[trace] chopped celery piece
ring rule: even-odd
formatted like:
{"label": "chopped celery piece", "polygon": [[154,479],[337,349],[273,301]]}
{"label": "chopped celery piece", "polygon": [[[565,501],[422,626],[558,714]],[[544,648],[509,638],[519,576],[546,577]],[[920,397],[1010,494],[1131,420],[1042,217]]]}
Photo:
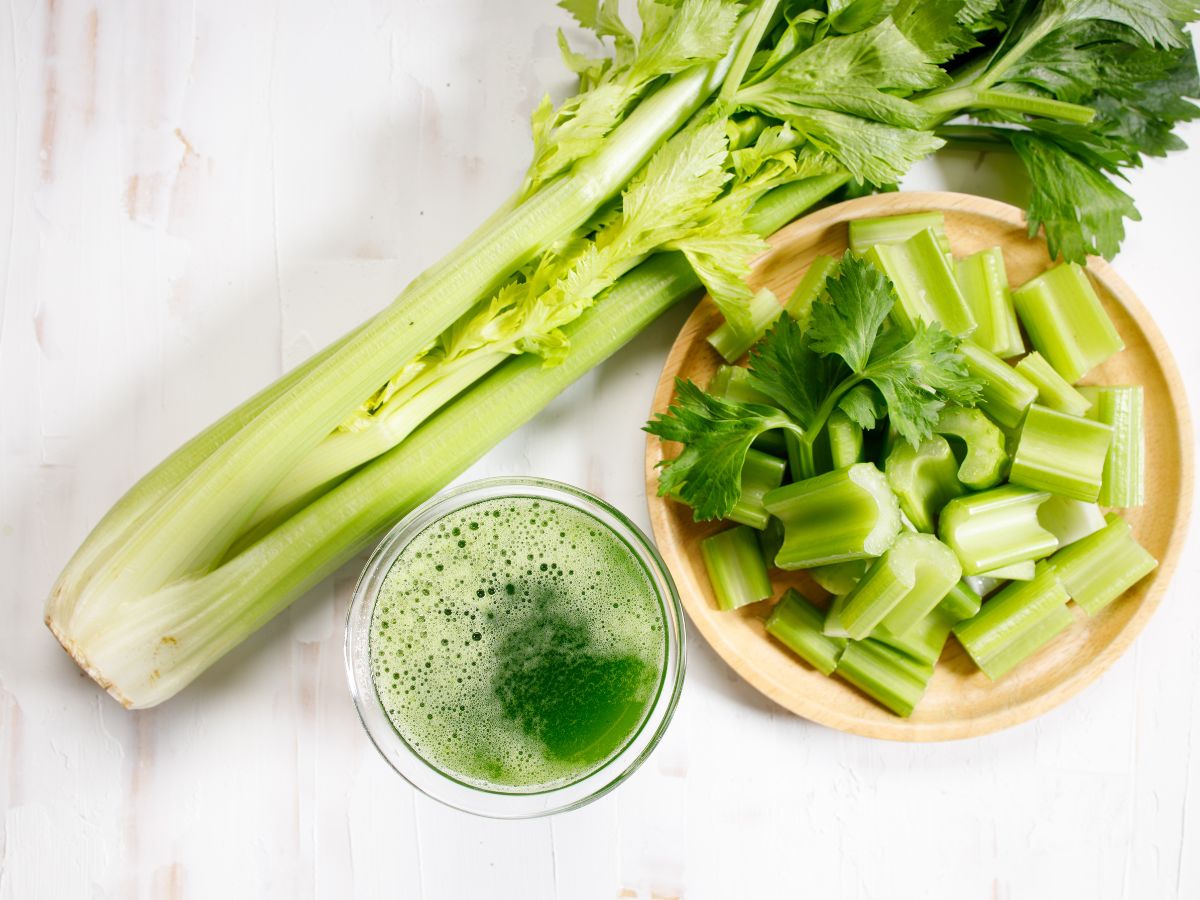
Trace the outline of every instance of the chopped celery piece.
{"label": "chopped celery piece", "polygon": [[846,597],[841,612],[841,622],[850,637],[857,640],[865,639],[880,623],[893,635],[902,636],[920,620],[930,613],[958,582],[961,576],[961,566],[951,550],[931,535],[904,532],[896,538],[891,548],[872,564],[864,576]]}
{"label": "chopped celery piece", "polygon": [[1098,505],[1057,495],[1053,495],[1039,509],[1039,520],[1043,527],[1057,537],[1061,549],[1105,527],[1106,521],[1103,513]]}
{"label": "chopped celery piece", "polygon": [[1091,405],[1090,401],[1061,376],[1040,353],[1035,351],[1030,353],[1016,364],[1015,369],[1036,387],[1038,391],[1037,402],[1056,411],[1076,416],[1084,416]]}
{"label": "chopped celery piece", "polygon": [[955,585],[939,604],[938,609],[956,622],[973,616],[978,613],[982,603],[981,595],[976,592],[965,578]]}
{"label": "chopped celery piece", "polygon": [[1113,512],[1106,517],[1106,527],[1059,551],[1049,561],[1072,599],[1090,615],[1101,610],[1156,567],[1158,562],[1133,538],[1129,525]]}
{"label": "chopped celery piece", "polygon": [[730,610],[765,599],[773,594],[767,569],[759,548],[755,530],[745,526],[737,526],[704,539],[701,543],[702,556],[720,609]]}
{"label": "chopped celery piece", "polygon": [[917,531],[933,534],[936,530],[937,516],[948,501],[966,492],[957,475],[959,465],[947,441],[936,435],[915,448],[905,440],[897,443],[887,457],[885,463],[885,473],[902,510]]}
{"label": "chopped celery piece", "polygon": [[979,575],[1010,564],[1045,557],[1058,548],[1057,538],[1039,524],[1038,509],[1050,496],[1047,492],[1029,490],[1013,485],[1004,486],[951,500],[942,511],[939,523],[939,536],[958,556],[967,575]]}
{"label": "chopped celery piece", "polygon": [[810,577],[823,589],[834,595],[841,596],[850,592],[866,572],[870,565],[870,559],[857,559],[845,562],[816,567],[809,570]]}
{"label": "chopped celery piece", "polygon": [[1028,407],[1037,399],[1038,388],[998,357],[971,341],[963,341],[958,348],[970,376],[981,380],[981,391],[979,407],[1003,427],[1014,428],[1019,425]]}
{"label": "chopped celery piece", "polygon": [[854,465],[778,488],[765,496],[764,501],[767,511],[780,519],[784,526],[784,541],[774,563],[781,569],[799,569],[880,555],[891,545],[900,529],[899,507],[883,473],[870,463],[859,463]]}
{"label": "chopped celery piece", "polygon": [[963,580],[968,587],[981,598],[986,597],[1007,583],[1003,580],[983,575],[966,575]]}
{"label": "chopped celery piece", "polygon": [[1100,491],[1105,461],[1113,431],[1108,425],[1054,411],[1035,403],[1026,415],[1009,475],[1011,483],[1089,502],[1096,501]]}
{"label": "chopped celery piece", "polygon": [[733,402],[758,404],[770,406],[776,405],[769,397],[755,388],[748,368],[735,365],[722,365],[717,369],[708,385],[708,392],[723,399]]}
{"label": "chopped celery piece", "polygon": [[952,253],[945,227],[944,215],[940,210],[881,217],[873,217],[851,220],[848,227],[850,248],[855,254],[862,255],[875,244],[892,244],[904,242],[914,235],[927,229],[934,233],[939,249],[945,254]]}
{"label": "chopped celery piece", "polygon": [[843,638],[831,638],[822,633],[824,617],[822,613],[794,589],[789,589],[774,607],[765,622],[764,630],[823,674],[828,676],[834,672],[839,657],[848,642]]}
{"label": "chopped celery piece", "polygon": [[940,605],[916,623],[902,635],[895,635],[882,626],[876,628],[872,635],[873,639],[889,646],[924,664],[933,665],[938,661],[953,626],[958,620],[945,612]]}
{"label": "chopped celery piece", "polygon": [[1095,367],[1123,348],[1124,344],[1103,307],[1083,268],[1075,263],[1067,263],[1048,270],[1013,292],[1015,307],[1035,349],[1043,355],[1060,375],[1070,383],[1075,383]]}
{"label": "chopped celery piece", "polygon": [[933,672],[933,666],[921,663],[892,648],[873,640],[848,643],[839,660],[836,674],[901,717],[909,716],[923,695]]}
{"label": "chopped celery piece", "polygon": [[960,642],[977,665],[992,680],[998,679],[1019,662],[1031,655],[1070,624],[1071,616],[1066,607],[1069,594],[1052,567],[1042,563],[1033,581],[1011,583],[981,607],[979,614],[956,625],[953,630]]}
{"label": "chopped celery piece", "polygon": [[893,319],[904,331],[913,332],[917,320],[930,324],[939,323],[954,336],[964,336],[976,330],[976,323],[955,279],[946,255],[932,230],[927,228],[896,244],[876,244],[867,251],[866,257],[891,280],[896,290],[897,300],[890,313]]}
{"label": "chopped celery piece", "polygon": [[1139,386],[1080,387],[1080,391],[1092,404],[1087,416],[1111,427],[1113,431],[1112,441],[1105,462],[1099,501],[1103,506],[1127,508],[1144,504],[1144,477],[1143,388]]}
{"label": "chopped celery piece", "polygon": [[787,301],[784,308],[789,315],[803,326],[807,326],[810,316],[812,305],[821,294],[828,279],[836,274],[839,267],[839,260],[827,255],[818,255],[813,259],[801,280]]}
{"label": "chopped celery piece", "polygon": [[763,505],[763,497],[782,483],[786,464],[782,459],[754,449],[748,449],[741,475],[741,493],[738,500],[728,518],[734,521],[760,530],[767,526],[769,515]]}
{"label": "chopped celery piece", "polygon": [[774,567],[774,560],[783,540],[783,526],[779,519],[772,516],[764,529],[758,531],[758,540],[761,554],[767,567]]}
{"label": "chopped celery piece", "polygon": [[971,338],[978,344],[1002,359],[1020,355],[1025,350],[1010,291],[1002,252],[999,247],[992,247],[958,260],[955,267],[955,274],[964,297],[977,323],[977,328]]}
{"label": "chopped celery piece", "polygon": [[827,636],[831,637],[848,638],[848,633],[842,619],[842,614],[846,601],[846,596],[840,595],[833,598],[824,618],[823,633]]}
{"label": "chopped celery piece", "polygon": [[762,289],[752,297],[749,304],[750,327],[739,327],[726,320],[710,334],[707,339],[710,345],[728,362],[733,363],[748,351],[765,333],[782,312],[782,307],[775,295],[769,289]]}
{"label": "chopped celery piece", "polygon": [[827,473],[833,469],[831,463],[828,433],[823,427],[812,443],[808,443],[802,440],[791,430],[783,430],[785,447],[791,476],[794,481],[800,481],[822,473]]}
{"label": "chopped celery piece", "polygon": [[833,410],[826,423],[826,428],[829,447],[831,466],[836,469],[843,468],[863,460],[863,430],[840,410]]}
{"label": "chopped celery piece", "polygon": [[958,407],[946,407],[941,411],[938,423],[934,429],[936,433],[962,441],[965,450],[957,474],[958,479],[964,486],[973,490],[982,490],[995,486],[1003,480],[1008,460],[1005,436],[1002,430],[978,409]]}
{"label": "chopped celery piece", "polygon": [[985,577],[1001,581],[1029,581],[1035,577],[1035,562],[1031,560],[1024,560],[981,573],[981,577]]}

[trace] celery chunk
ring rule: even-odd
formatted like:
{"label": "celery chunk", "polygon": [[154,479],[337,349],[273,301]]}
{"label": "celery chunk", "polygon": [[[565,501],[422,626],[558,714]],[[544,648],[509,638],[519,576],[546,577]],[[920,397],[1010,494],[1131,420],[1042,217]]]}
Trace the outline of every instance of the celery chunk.
{"label": "celery chunk", "polygon": [[965,579],[956,584],[939,604],[939,608],[957,623],[978,613],[982,603],[981,595],[976,592]]}
{"label": "celery chunk", "polygon": [[978,344],[1001,358],[1008,358],[1022,354],[1025,349],[1015,312],[1007,278],[1002,250],[994,246],[957,261],[955,268],[955,274],[963,295],[977,323],[977,328],[971,338]]}
{"label": "celery chunk", "polygon": [[1034,404],[1026,415],[1009,475],[1011,483],[1088,502],[1096,501],[1100,493],[1105,461],[1112,435],[1112,428],[1102,423],[1065,414]]}
{"label": "celery chunk", "polygon": [[979,667],[992,680],[998,679],[1014,666],[1035,652],[1070,624],[1072,618],[1066,607],[1068,593],[1052,566],[1041,563],[1034,580],[1010,584],[983,605],[979,613],[955,626],[953,631],[964,648]]}
{"label": "celery chunk", "polygon": [[1092,403],[1060,375],[1041,354],[1035,351],[1030,353],[1016,364],[1015,369],[1038,389],[1038,402],[1051,409],[1074,416],[1085,416]]}
{"label": "celery chunk", "polygon": [[964,486],[973,490],[982,490],[998,485],[1004,478],[1008,461],[1004,432],[978,409],[958,407],[946,407],[941,411],[938,422],[934,429],[935,433],[961,441],[964,451],[957,475],[958,479]]}
{"label": "celery chunk", "polygon": [[1074,384],[1095,367],[1123,348],[1124,344],[1103,307],[1083,268],[1074,262],[1051,268],[1013,292],[1014,305],[1034,347],[1066,381]]}
{"label": "celery chunk", "polygon": [[787,301],[784,308],[789,315],[803,326],[807,325],[810,317],[812,305],[822,293],[828,279],[835,276],[839,267],[839,260],[827,255],[819,255],[814,257],[804,275]]}
{"label": "celery chunk", "polygon": [[1072,599],[1089,614],[1094,614],[1108,605],[1156,567],[1158,562],[1133,538],[1129,525],[1113,512],[1106,516],[1106,527],[1057,552],[1049,560]]}
{"label": "celery chunk", "polygon": [[901,636],[934,609],[959,581],[962,573],[960,564],[952,551],[930,534],[904,533],[896,538],[891,548],[876,560],[846,597],[840,617],[849,637],[857,640],[865,638],[881,623],[892,634]]}
{"label": "celery chunk", "polygon": [[730,610],[771,597],[772,590],[767,569],[759,548],[755,530],[745,526],[738,526],[705,538],[701,543],[702,556],[720,609]]}
{"label": "celery chunk", "polygon": [[869,462],[854,465],[778,488],[765,496],[764,503],[768,512],[780,519],[784,527],[784,540],[774,563],[781,569],[799,569],[880,555],[891,545],[901,527],[898,504],[882,472]]}
{"label": "celery chunk", "polygon": [[1052,553],[1058,546],[1057,538],[1039,523],[1038,508],[1051,496],[1046,492],[1029,490],[1013,485],[1005,485],[987,491],[955,498],[942,511],[939,522],[939,536],[958,556],[967,575],[979,575],[1010,564],[1039,559]]}
{"label": "celery chunk", "polygon": [[874,640],[848,643],[842,654],[834,673],[899,716],[908,717],[923,695],[933,672],[933,666],[919,662],[894,649]]}
{"label": "celery chunk", "polygon": [[765,631],[824,675],[831,675],[836,668],[838,659],[848,642],[843,638],[832,638],[822,634],[823,614],[794,589],[789,589],[774,607],[764,624]]}
{"label": "celery chunk", "polygon": [[763,503],[763,499],[768,492],[779,487],[782,482],[787,463],[782,459],[754,449],[747,451],[741,475],[741,494],[728,519],[760,530],[767,526],[769,515]]}
{"label": "celery chunk", "polygon": [[872,217],[850,220],[848,227],[850,250],[861,256],[874,245],[902,243],[918,233],[928,229],[933,232],[939,249],[945,254],[951,254],[951,247],[945,227],[944,215],[940,210],[881,217]]}
{"label": "celery chunk", "polygon": [[975,331],[976,322],[962,294],[946,256],[932,230],[927,228],[896,244],[874,244],[865,256],[891,280],[896,290],[897,300],[891,311],[892,318],[900,328],[911,333],[919,320],[929,324],[938,323],[955,336],[964,336]]}
{"label": "celery chunk", "polygon": [[898,442],[887,456],[885,463],[885,473],[902,510],[917,531],[933,534],[936,530],[937,516],[948,501],[966,492],[958,477],[959,465],[947,441],[939,436],[934,436],[915,448],[905,441]]}
{"label": "celery chunk", "polygon": [[841,468],[863,461],[863,430],[840,410],[834,410],[827,419],[826,428],[831,465],[834,469]]}
{"label": "celery chunk", "polygon": [[776,296],[769,289],[762,289],[752,297],[749,304],[750,327],[738,327],[728,321],[722,323],[707,338],[709,344],[729,363],[733,363],[746,353],[766,332],[783,311],[782,306]]}
{"label": "celery chunk", "polygon": [[1125,386],[1081,387],[1080,391],[1092,404],[1088,417],[1112,427],[1113,433],[1112,441],[1105,462],[1099,501],[1104,506],[1123,508],[1141,506],[1144,502],[1144,468],[1143,387],[1135,385]]}
{"label": "celery chunk", "polygon": [[969,374],[981,382],[980,408],[1003,427],[1016,428],[1020,423],[1027,409],[1036,399],[1038,392],[1037,387],[998,357],[971,341],[967,340],[960,344],[959,350]]}

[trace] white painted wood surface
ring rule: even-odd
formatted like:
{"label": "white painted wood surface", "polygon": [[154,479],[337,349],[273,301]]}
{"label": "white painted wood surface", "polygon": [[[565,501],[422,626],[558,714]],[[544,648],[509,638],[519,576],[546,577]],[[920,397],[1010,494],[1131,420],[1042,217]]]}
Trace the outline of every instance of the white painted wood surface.
{"label": "white painted wood surface", "polygon": [[[78,673],[41,624],[41,603],[56,573],[91,525],[135,478],[200,427],[387,301],[404,282],[450,247],[511,190],[527,155],[526,114],[543,92],[566,89],[553,38],[565,16],[544,0],[111,2],[9,0],[0,21],[0,730],[0,900],[91,897],[724,898],[799,896],[865,898],[1147,898],[1200,896],[1200,775],[1193,738],[1200,712],[1200,543],[1194,535],[1173,589],[1137,646],[1105,678],[1063,709],[1007,733],[949,745],[909,747],[847,737],[791,717],[747,689],[698,641],[690,646],[688,683],[672,730],[648,765],[616,793],[574,814],[514,825],[471,819],[415,795],[371,749],[355,719],[341,668],[341,631],[355,567],[313,592],[166,707],[131,715]],[[646,524],[639,427],[681,309],[652,328],[487,457],[469,474],[534,473],[586,485]],[[1131,187],[1146,221],[1133,226],[1117,265],[1159,319],[1191,385],[1200,385],[1200,290],[1196,289],[1200,152],[1189,151],[1135,173]],[[951,187],[1021,201],[1020,182],[1004,162],[951,153],[918,168],[908,187]]]}

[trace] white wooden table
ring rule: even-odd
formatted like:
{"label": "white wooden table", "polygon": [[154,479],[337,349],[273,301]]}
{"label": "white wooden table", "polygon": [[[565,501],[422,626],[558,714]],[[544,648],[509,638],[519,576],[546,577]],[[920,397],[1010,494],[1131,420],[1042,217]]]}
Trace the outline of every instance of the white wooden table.
{"label": "white wooden table", "polygon": [[[527,156],[526,114],[543,92],[566,89],[553,32],[567,18],[547,1],[419,0],[109,2],[9,0],[0,24],[0,676],[0,900],[95,897],[716,898],[1147,898],[1200,896],[1200,751],[1193,746],[1200,709],[1200,542],[1194,534],[1172,590],[1141,640],[1097,685],[1041,720],[991,737],[938,746],[899,746],[842,735],[792,717],[744,687],[697,637],[690,646],[687,686],[672,729],[648,765],[616,793],[575,814],[517,824],[471,819],[417,795],[377,757],[355,720],[341,665],[342,625],[356,567],[310,594],[167,706],[131,715],[77,671],[41,624],[41,603],[56,573],[93,523],[133,480],[200,427],[387,301],[405,281],[450,247],[511,190]],[[602,494],[646,526],[640,428],[663,356],[686,310],[677,310],[580,383],[468,473],[533,473],[578,483]],[[1199,253],[1200,151],[1150,163],[1130,184],[1146,221],[1132,226],[1117,266],[1157,316],[1191,385],[1200,385]],[[918,167],[907,187],[947,187],[1022,201],[1021,181],[1005,162],[951,153]]]}

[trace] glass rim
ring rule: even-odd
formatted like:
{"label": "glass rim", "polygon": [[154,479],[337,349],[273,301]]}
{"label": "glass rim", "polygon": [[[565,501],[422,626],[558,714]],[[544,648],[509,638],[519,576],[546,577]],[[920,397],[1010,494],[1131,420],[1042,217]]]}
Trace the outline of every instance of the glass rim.
{"label": "glass rim", "polygon": [[[403,517],[375,547],[357,582],[347,616],[344,650],[348,682],[357,714],[372,744],[393,770],[419,791],[446,805],[475,815],[503,819],[531,818],[579,808],[613,790],[637,770],[658,744],[673,716],[682,689],[685,664],[685,628],[682,607],[673,579],[652,541],[626,515],[606,501],[580,488],[553,480],[530,476],[497,476],[469,482],[439,493]],[[595,519],[631,550],[652,585],[662,614],[665,646],[662,667],[655,696],[637,728],[614,754],[590,772],[563,785],[527,791],[497,789],[471,784],[441,769],[415,751],[397,730],[381,704],[370,670],[370,628],[380,588],[393,563],[412,540],[434,522],[455,511],[482,501],[507,497],[527,497],[563,503]]]}

